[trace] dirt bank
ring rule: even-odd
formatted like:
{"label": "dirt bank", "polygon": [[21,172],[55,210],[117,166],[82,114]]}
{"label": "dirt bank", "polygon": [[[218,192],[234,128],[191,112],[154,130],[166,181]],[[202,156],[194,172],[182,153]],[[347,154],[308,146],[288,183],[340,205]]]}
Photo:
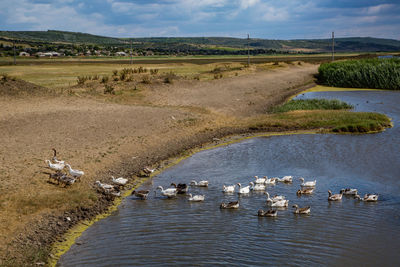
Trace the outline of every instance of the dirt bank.
{"label": "dirt bank", "polygon": [[[291,66],[273,71],[260,71],[253,74],[208,82],[190,81],[178,81],[171,85],[153,85],[143,92],[144,96],[141,103],[129,104],[118,104],[111,101],[71,96],[45,97],[5,97],[0,99],[0,189],[2,193],[0,197],[0,247],[2,263],[12,265],[33,265],[44,260],[48,255],[47,247],[78,221],[102,213],[110,202],[94,190],[94,181],[110,182],[110,174],[127,176],[133,184],[138,181],[135,177],[143,167],[154,164],[190,149],[226,135],[243,133],[248,131],[243,121],[263,113],[271,106],[298,92],[301,86],[309,86],[313,74],[318,70],[316,65],[305,64],[301,66]],[[75,168],[85,170],[85,175],[80,182],[67,189],[48,182],[44,160],[51,158],[53,146],[58,149],[60,158],[68,162]],[[274,127],[275,132],[280,127]]]}

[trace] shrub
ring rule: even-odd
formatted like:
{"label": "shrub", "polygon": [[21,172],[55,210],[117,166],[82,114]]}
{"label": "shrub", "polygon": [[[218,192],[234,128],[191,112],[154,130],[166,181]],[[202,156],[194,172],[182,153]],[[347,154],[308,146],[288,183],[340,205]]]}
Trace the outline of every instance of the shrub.
{"label": "shrub", "polygon": [[117,76],[118,74],[118,70],[114,70],[112,71],[113,75],[113,76]]}
{"label": "shrub", "polygon": [[177,77],[175,73],[171,71],[171,72],[165,74],[164,81],[164,83],[167,83],[172,84],[175,78],[176,79]]}
{"label": "shrub", "polygon": [[101,80],[101,83],[108,83],[109,79],[109,77],[107,76],[103,76]]}
{"label": "shrub", "polygon": [[93,75],[92,80],[98,80],[99,78],[100,77],[96,74],[97,75]]}
{"label": "shrub", "polygon": [[2,82],[6,82],[10,77],[7,73],[4,73],[0,75],[2,76],[1,80]]}
{"label": "shrub", "polygon": [[77,84],[79,85],[83,85],[88,79],[88,77],[84,76],[78,76],[77,79]]}
{"label": "shrub", "polygon": [[158,74],[158,71],[160,70],[156,69],[150,69],[150,74],[154,75]]}
{"label": "shrub", "polygon": [[218,74],[217,72],[215,75],[214,73],[214,79],[221,79],[223,76],[223,74],[221,73]]}
{"label": "shrub", "polygon": [[151,82],[150,76],[148,75],[144,75],[142,78],[142,83],[146,84],[150,84]]}
{"label": "shrub", "polygon": [[400,59],[392,58],[394,59],[366,59],[342,61],[322,64],[319,68],[317,76],[319,83],[329,86],[356,88],[368,88],[383,89],[400,90]]}
{"label": "shrub", "polygon": [[107,84],[105,85],[104,94],[115,94],[115,91],[113,86]]}

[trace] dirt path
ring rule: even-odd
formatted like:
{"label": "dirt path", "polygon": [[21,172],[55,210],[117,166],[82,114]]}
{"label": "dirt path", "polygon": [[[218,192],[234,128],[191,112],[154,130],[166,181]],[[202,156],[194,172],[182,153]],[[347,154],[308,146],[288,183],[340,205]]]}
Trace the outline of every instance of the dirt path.
{"label": "dirt path", "polygon": [[[220,132],[219,129],[231,127],[243,118],[258,114],[299,90],[298,86],[309,82],[318,66],[305,64],[305,66],[293,66],[276,70],[207,82],[181,81],[171,85],[154,86],[147,90],[142,105],[126,105],[75,97],[61,97],[45,98],[41,97],[0,99],[0,250],[2,259],[12,256],[21,259],[34,261],[33,256],[26,251],[32,248],[41,248],[55,240],[57,234],[69,227],[63,222],[56,222],[57,217],[78,207],[88,209],[97,203],[99,198],[93,186],[95,180],[109,181],[111,173],[131,177],[139,169],[147,165],[167,158],[187,148],[209,141],[215,136],[228,133],[229,131]],[[53,146],[59,151],[59,157],[70,163],[73,168],[85,170],[85,175],[82,181],[67,189],[47,182],[46,170],[44,160],[51,158]],[[69,213],[78,221],[83,215]],[[58,231],[53,229],[59,227]]]}

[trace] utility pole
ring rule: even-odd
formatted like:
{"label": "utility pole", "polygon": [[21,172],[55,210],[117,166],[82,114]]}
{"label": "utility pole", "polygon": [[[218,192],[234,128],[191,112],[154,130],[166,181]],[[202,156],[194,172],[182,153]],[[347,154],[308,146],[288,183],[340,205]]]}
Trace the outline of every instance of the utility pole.
{"label": "utility pole", "polygon": [[332,32],[332,61],[334,61],[334,44],[335,46],[334,41],[334,32]]}
{"label": "utility pole", "polygon": [[133,62],[133,55],[132,44],[132,40],[130,40],[130,63],[132,66]]}
{"label": "utility pole", "polygon": [[16,50],[15,41],[13,41],[13,47],[14,61],[14,65],[16,65]]}
{"label": "utility pole", "polygon": [[250,66],[250,56],[249,43],[250,37],[249,39],[249,34],[247,34],[248,36],[247,37],[247,41],[248,55],[248,66]]}

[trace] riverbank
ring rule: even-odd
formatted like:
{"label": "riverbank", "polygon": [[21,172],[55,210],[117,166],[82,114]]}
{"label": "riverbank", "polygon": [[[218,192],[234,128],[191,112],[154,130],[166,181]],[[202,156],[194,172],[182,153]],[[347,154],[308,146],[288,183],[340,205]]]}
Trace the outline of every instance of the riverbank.
{"label": "riverbank", "polygon": [[[261,132],[281,132],[305,128],[299,122],[299,116],[308,120],[310,113],[293,113],[281,118],[265,113],[270,107],[282,103],[292,95],[296,94],[313,85],[312,77],[318,66],[306,64],[302,66],[290,66],[272,71],[260,72],[242,76],[204,82],[190,81],[179,81],[169,85],[151,86],[142,91],[141,101],[117,103],[111,99],[84,98],[77,96],[37,97],[13,98],[0,100],[1,150],[0,166],[3,194],[0,198],[2,209],[0,213],[1,224],[0,233],[2,265],[25,266],[46,263],[51,254],[50,247],[55,242],[64,240],[63,234],[80,222],[105,213],[113,202],[102,195],[96,193],[94,181],[110,182],[110,175],[128,177],[133,187],[144,179],[136,177],[146,165],[160,169],[171,164],[171,158],[208,143],[212,143],[225,136]],[[59,151],[59,157],[67,161],[75,168],[85,170],[85,175],[80,182],[67,189],[47,182],[44,160],[51,158],[53,146]],[[318,124],[307,124],[307,129],[319,129]],[[328,129],[335,125],[324,124]]]}

